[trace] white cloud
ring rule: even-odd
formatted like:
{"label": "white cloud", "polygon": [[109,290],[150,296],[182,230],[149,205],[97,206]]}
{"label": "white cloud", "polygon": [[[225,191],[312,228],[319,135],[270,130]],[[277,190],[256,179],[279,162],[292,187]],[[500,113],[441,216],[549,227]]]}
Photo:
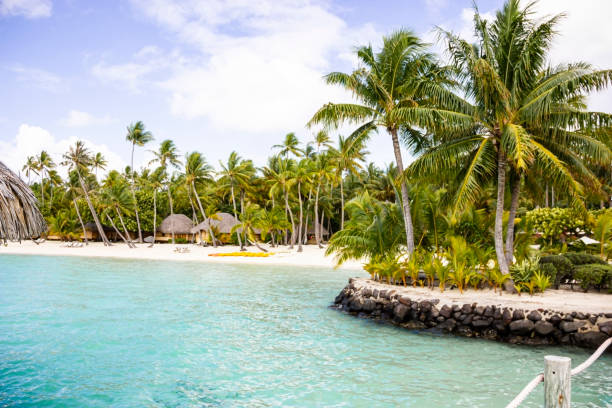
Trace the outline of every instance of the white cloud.
{"label": "white cloud", "polygon": [[146,47],[138,52],[131,61],[121,64],[98,64],[93,68],[94,76],[127,84],[133,90],[137,90],[145,84],[158,87],[167,93],[172,114],[182,118],[207,118],[215,128],[227,131],[246,132],[282,132],[302,129],[309,118],[322,104],[332,100],[349,99],[348,95],[325,84],[321,77],[331,69],[333,59],[347,62],[354,46],[381,37],[369,24],[355,29],[349,28],[344,21],[333,14],[324,5],[305,0],[269,1],[250,1],[242,0],[201,2],[189,0],[184,1],[156,0],[150,1],[132,0],[138,13],[152,19],[164,29],[176,36],[184,46],[198,49],[198,53],[187,58],[176,50],[165,56],[157,47]]}
{"label": "white cloud", "polygon": [[[3,162],[15,172],[20,172],[28,156],[38,155],[42,150],[46,150],[58,166],[62,160],[62,155],[69,150],[67,149],[78,140],[82,140],[90,151],[94,153],[101,152],[108,161],[108,169],[120,169],[124,168],[126,164],[120,156],[113,152],[105,144],[98,144],[86,139],[80,138],[73,136],[61,139],[56,138],[47,130],[40,127],[27,124],[21,124],[14,139],[9,141],[0,141],[0,149],[3,153]],[[59,170],[63,176],[66,176],[67,169],[60,167]]]}
{"label": "white cloud", "polygon": [[23,16],[27,18],[38,18],[51,16],[52,8],[51,0],[0,0],[0,15],[9,16]]}
{"label": "white cloud", "polygon": [[27,67],[20,65],[14,65],[7,68],[11,72],[15,73],[17,81],[22,82],[29,86],[34,86],[49,91],[56,92],[62,89],[65,85],[63,80],[58,76],[52,73],[42,69]]}
{"label": "white cloud", "polygon": [[107,124],[112,122],[112,118],[108,115],[101,117],[97,117],[89,113],[81,111],[75,110],[70,110],[67,117],[60,120],[61,124],[68,127],[85,127],[95,125],[102,125]]}

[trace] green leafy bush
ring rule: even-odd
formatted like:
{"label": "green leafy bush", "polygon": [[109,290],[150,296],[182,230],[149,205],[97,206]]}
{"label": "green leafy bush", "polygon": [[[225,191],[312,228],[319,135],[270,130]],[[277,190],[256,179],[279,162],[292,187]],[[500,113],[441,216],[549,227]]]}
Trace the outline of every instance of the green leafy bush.
{"label": "green leafy bush", "polygon": [[562,255],[570,261],[572,265],[576,266],[580,265],[593,264],[601,264],[606,265],[606,262],[597,256],[586,253],[578,253],[568,252]]}
{"label": "green leafy bush", "polygon": [[556,288],[558,288],[557,280],[557,271],[555,267],[552,263],[540,263],[539,267],[540,273],[547,277],[550,283],[550,284],[555,285]]}
{"label": "green leafy bush", "polygon": [[540,258],[539,264],[541,269],[546,265],[551,265],[545,267],[547,271],[552,272],[549,266],[553,266],[555,270],[555,275],[553,279],[551,274],[551,282],[554,282],[554,287],[558,289],[560,284],[565,280],[572,279],[574,270],[574,266],[567,257],[560,255],[548,255]]}
{"label": "green leafy bush", "polygon": [[601,288],[604,286],[609,285],[610,277],[612,274],[612,266],[597,263],[599,264],[587,264],[576,266],[574,276],[580,283],[580,285],[585,292],[592,287]]}
{"label": "green leafy bush", "polygon": [[525,283],[530,282],[535,273],[539,270],[539,257],[531,257],[513,265],[510,272],[513,280],[517,283],[521,284]]}
{"label": "green leafy bush", "polygon": [[588,229],[588,222],[583,215],[570,208],[538,208],[530,211],[526,213],[526,218],[533,226],[535,232],[540,233],[543,239],[552,243],[561,239],[562,235],[569,236],[575,235],[578,231]]}

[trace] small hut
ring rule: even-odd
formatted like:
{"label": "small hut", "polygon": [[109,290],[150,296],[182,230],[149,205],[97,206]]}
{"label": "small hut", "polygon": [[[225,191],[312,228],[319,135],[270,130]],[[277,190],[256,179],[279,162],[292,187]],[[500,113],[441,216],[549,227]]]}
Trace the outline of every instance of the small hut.
{"label": "small hut", "polygon": [[182,214],[174,214],[165,218],[157,230],[156,241],[167,242],[171,240],[174,233],[174,239],[187,240],[191,240],[193,224],[192,220],[188,217]]}
{"label": "small hut", "polygon": [[[313,225],[312,224],[308,226],[307,233],[307,243],[310,244],[314,244],[316,243],[316,239],[315,232]],[[327,241],[329,238],[329,233],[327,229],[323,226],[322,225],[320,230],[321,234],[321,241]]]}
{"label": "small hut", "polygon": [[47,225],[37,205],[37,201],[30,188],[14,173],[0,161],[0,240],[19,240],[35,238],[40,236],[47,231]]}
{"label": "small hut", "polygon": [[[224,212],[219,212],[197,225],[190,230],[192,234],[201,234],[203,240],[210,242],[211,240],[209,236],[209,224],[217,240],[223,243],[231,243],[232,228],[241,223],[231,214]],[[256,235],[260,234],[260,229],[253,229]],[[242,227],[237,230],[242,233]]]}

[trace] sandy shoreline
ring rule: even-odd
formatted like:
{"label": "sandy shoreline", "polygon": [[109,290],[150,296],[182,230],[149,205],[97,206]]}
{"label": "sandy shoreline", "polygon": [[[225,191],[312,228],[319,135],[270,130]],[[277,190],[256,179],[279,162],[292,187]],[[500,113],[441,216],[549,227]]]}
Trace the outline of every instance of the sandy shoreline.
{"label": "sandy shoreline", "polygon": [[479,290],[466,290],[462,295],[457,289],[441,292],[437,287],[433,290],[418,287],[416,288],[382,284],[365,278],[357,278],[353,281],[356,287],[366,287],[391,290],[395,290],[400,296],[404,295],[414,300],[421,300],[440,299],[441,304],[455,305],[471,304],[476,303],[483,306],[499,306],[530,310],[545,309],[566,312],[580,311],[584,313],[612,313],[612,295],[604,293],[583,293],[579,291],[559,290],[549,289],[543,294],[536,294],[532,296],[524,293],[519,296],[504,292],[501,296],[489,289]]}
{"label": "sandy shoreline", "polygon": [[[66,247],[64,243],[56,241],[48,241],[37,245],[31,241],[25,241],[20,244],[11,242],[5,247],[0,245],[0,255],[5,254],[63,256],[103,257],[110,258],[159,260],[174,261],[188,261],[216,263],[301,266],[324,267],[334,268],[335,264],[333,257],[325,257],[325,249],[321,249],[314,245],[305,245],[301,253],[297,252],[297,247],[291,250],[284,246],[276,248],[265,248],[274,254],[268,257],[220,257],[208,256],[213,253],[220,253],[239,252],[238,246],[207,247],[188,245],[156,244],[153,248],[149,248],[147,244],[137,244],[137,248],[131,249],[122,243],[117,243],[110,247],[106,247],[101,243],[95,242],[83,247]],[[362,265],[360,262],[347,262],[339,268],[345,269],[360,270]],[[189,253],[178,253],[174,251],[178,248],[189,248]],[[247,252],[262,253],[254,247],[249,247]]]}

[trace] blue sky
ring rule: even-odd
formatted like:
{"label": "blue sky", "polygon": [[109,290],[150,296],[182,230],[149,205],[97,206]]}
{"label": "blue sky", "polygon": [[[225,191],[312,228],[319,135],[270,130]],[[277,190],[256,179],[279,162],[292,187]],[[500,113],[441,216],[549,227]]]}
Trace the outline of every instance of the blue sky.
{"label": "blue sky", "polygon": [[[312,132],[303,126],[318,107],[329,101],[349,100],[347,94],[325,85],[320,77],[331,71],[352,69],[354,62],[352,51],[355,45],[380,42],[381,36],[404,26],[433,42],[432,29],[436,24],[470,37],[471,0],[391,0],[387,1],[265,0],[104,0],[0,0],[0,127],[0,159],[18,171],[26,157],[46,148],[58,162],[63,151],[77,139],[84,139],[91,150],[104,152],[113,168],[127,165],[130,151],[125,141],[125,127],[131,122],[142,119],[155,136],[151,149],[166,137],[174,140],[182,153],[199,149],[214,166],[233,150],[261,165],[286,132],[295,131],[303,142],[310,139]],[[612,1],[542,0],[538,6],[538,14],[569,13],[560,27],[561,35],[551,52],[552,63],[585,60],[603,68],[612,68],[612,36],[607,20],[612,13]],[[371,159],[382,165],[393,159],[390,141],[381,134],[370,144]],[[612,94],[608,91],[592,97],[592,108],[612,112]],[[501,0],[478,0],[479,11],[491,14],[503,4]],[[145,148],[136,154],[137,167],[149,161]]]}

